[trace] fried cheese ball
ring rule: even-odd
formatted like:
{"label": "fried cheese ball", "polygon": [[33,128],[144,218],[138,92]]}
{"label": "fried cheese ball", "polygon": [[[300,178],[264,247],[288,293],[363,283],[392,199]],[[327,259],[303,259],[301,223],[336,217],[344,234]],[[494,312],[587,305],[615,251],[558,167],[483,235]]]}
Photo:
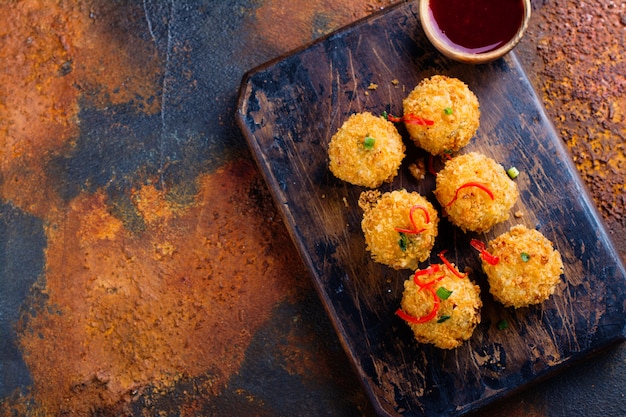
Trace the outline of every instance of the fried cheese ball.
{"label": "fried cheese ball", "polygon": [[486,250],[491,256],[491,262],[487,262],[486,257],[482,257],[482,267],[488,279],[491,293],[497,301],[508,307],[518,308],[540,303],[546,300],[553,294],[563,272],[563,265],[560,253],[553,246],[552,242],[536,230],[528,228],[522,225],[515,225],[507,232],[490,241]]}
{"label": "fried cheese ball", "polygon": [[482,305],[479,286],[473,283],[466,274],[461,275],[452,263],[449,267],[444,264],[434,264],[423,270],[419,270],[410,278],[404,282],[404,289],[400,308],[396,314],[406,321],[412,330],[416,340],[421,343],[427,343],[443,349],[453,349],[458,347],[472,336],[474,330],[481,320],[480,312]]}
{"label": "fried cheese ball", "polygon": [[[436,75],[421,81],[403,101],[403,108],[405,125],[411,138],[417,146],[434,155],[457,151],[469,143],[479,127],[480,112],[478,99],[465,83],[458,79],[440,75]],[[415,123],[416,117],[427,123]]]}
{"label": "fried cheese ball", "polygon": [[405,154],[405,146],[401,137],[393,123],[382,117],[375,116],[368,112],[352,114],[333,136],[328,146],[329,164],[330,171],[338,178],[355,185],[375,188],[386,182],[391,182],[397,173]]}
{"label": "fried cheese ball", "polygon": [[449,159],[442,170],[438,172],[436,179],[436,187],[434,193],[442,208],[443,212],[453,224],[461,228],[464,232],[471,231],[480,233],[488,231],[496,224],[508,220],[510,210],[518,198],[519,194],[516,184],[511,180],[502,166],[492,159],[479,153],[473,152]]}
{"label": "fried cheese ball", "polygon": [[359,201],[359,205],[364,211],[361,224],[365,239],[367,249],[370,253],[373,260],[396,269],[417,269],[419,262],[425,261],[429,257],[437,235],[439,218],[437,212],[431,203],[417,192],[409,192],[405,190],[398,190],[382,194],[376,190],[362,192]]}

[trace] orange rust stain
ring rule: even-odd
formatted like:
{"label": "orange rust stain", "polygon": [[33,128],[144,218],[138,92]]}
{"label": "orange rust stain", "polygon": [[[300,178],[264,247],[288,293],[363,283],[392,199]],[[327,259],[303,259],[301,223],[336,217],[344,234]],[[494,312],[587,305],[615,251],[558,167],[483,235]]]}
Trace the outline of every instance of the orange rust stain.
{"label": "orange rust stain", "polygon": [[131,200],[146,229],[133,234],[113,212],[104,191],[82,194],[65,204],[54,192],[54,178],[46,178],[45,162],[71,149],[79,132],[80,98],[86,98],[95,107],[130,102],[148,114],[158,111],[160,64],[152,43],[133,39],[124,28],[111,27],[112,22],[123,21],[115,5],[107,6],[107,2],[50,2],[26,1],[0,3],[3,71],[0,75],[0,198],[44,219],[47,238],[44,302],[39,311],[18,325],[20,346],[34,383],[30,394],[1,402],[0,416],[21,410],[30,415],[88,415],[92,410],[126,408],[133,396],[149,385],[157,392],[167,393],[179,379],[202,376],[203,390],[217,396],[231,374],[238,370],[248,344],[256,329],[267,320],[273,305],[296,295],[304,272],[299,259],[255,169],[246,162],[235,162],[215,173],[198,178],[196,200],[180,202],[167,191],[148,184],[133,190]]}
{"label": "orange rust stain", "polygon": [[106,199],[103,193],[99,193],[91,196],[81,196],[70,203],[71,210],[75,212],[80,212],[84,213],[84,217],[77,232],[79,239],[84,242],[104,240],[113,240],[117,238],[123,227],[122,221],[112,215],[106,206]]}
{"label": "orange rust stain", "polygon": [[145,97],[143,108],[147,113],[157,111],[157,100],[148,100],[155,95],[155,84],[160,72],[155,53],[143,53],[148,59],[136,63],[138,54],[129,54],[128,39],[115,38],[103,16],[110,11],[94,6],[87,2],[59,2],[22,1],[18,2],[2,2],[0,6],[2,47],[0,53],[3,69],[0,75],[0,196],[26,211],[44,218],[50,207],[58,207],[61,201],[53,191],[52,180],[46,177],[44,170],[45,162],[65,148],[73,146],[71,141],[79,132],[78,118],[80,97],[91,94],[97,98],[94,102],[104,105],[122,103]]}
{"label": "orange rust stain", "polygon": [[624,8],[608,1],[593,3],[575,3],[559,0],[542,6],[541,12],[534,17],[525,42],[536,49],[532,58],[534,82],[542,93],[547,112],[554,121],[556,128],[571,151],[573,160],[622,252],[626,261],[626,214],[626,99],[626,58],[623,47],[626,38]]}
{"label": "orange rust stain", "polygon": [[12,201],[26,211],[40,212],[41,199],[54,202],[54,196],[45,191],[37,195],[24,195],[23,188],[37,189],[34,184],[45,184],[45,176],[38,161],[48,152],[62,145],[66,139],[77,133],[76,116],[78,111],[76,90],[71,86],[72,78],[60,76],[64,64],[71,61],[70,47],[67,42],[66,28],[72,25],[73,20],[80,21],[78,14],[73,10],[54,11],[55,7],[48,11],[41,5],[24,2],[3,2],[0,6],[0,16],[3,16],[0,35],[3,40],[3,46],[0,50],[0,59],[3,63],[3,70],[0,74],[0,168],[4,178],[1,188],[2,197]]}
{"label": "orange rust stain", "polygon": [[149,384],[165,389],[172,386],[179,378],[199,376],[208,371],[217,377],[213,383],[219,391],[230,375],[238,370],[249,342],[256,329],[266,321],[273,305],[297,294],[291,276],[303,273],[300,262],[291,244],[282,224],[276,222],[272,204],[257,204],[248,197],[250,191],[259,187],[256,170],[246,162],[237,162],[213,174],[199,178],[200,191],[195,202],[177,215],[149,213],[154,218],[141,236],[130,234],[108,213],[103,195],[81,195],[48,228],[46,286],[47,304],[36,316],[30,317],[20,336],[21,346],[34,380],[34,394],[43,411],[85,413],[91,409],[129,401],[134,392]]}
{"label": "orange rust stain", "polygon": [[[287,2],[279,0],[265,0],[257,10],[254,33],[261,35],[267,43],[282,51],[286,51],[294,49],[310,42],[315,39],[354,21],[397,2],[397,0],[346,0],[331,2],[320,0],[298,0]],[[289,24],[277,24],[277,22],[289,22]]]}
{"label": "orange rust stain", "polygon": [[137,209],[146,223],[153,224],[160,222],[167,222],[176,215],[177,210],[180,208],[178,203],[172,200],[167,200],[167,194],[164,190],[160,190],[152,184],[148,184],[132,192],[132,200]]}

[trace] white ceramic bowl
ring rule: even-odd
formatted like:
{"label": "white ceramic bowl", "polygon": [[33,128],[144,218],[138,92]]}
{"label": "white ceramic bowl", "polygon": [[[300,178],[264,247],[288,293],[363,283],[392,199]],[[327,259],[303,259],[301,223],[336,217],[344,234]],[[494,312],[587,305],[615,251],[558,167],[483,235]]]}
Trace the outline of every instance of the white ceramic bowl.
{"label": "white ceramic bowl", "polygon": [[471,64],[479,64],[493,61],[503,56],[512,50],[516,46],[523,36],[528,24],[531,13],[531,4],[530,0],[522,0],[523,6],[523,15],[521,24],[514,36],[507,42],[496,49],[480,53],[466,52],[468,51],[459,48],[455,48],[449,41],[442,36],[433,20],[432,14],[430,10],[430,0],[420,0],[419,11],[420,19],[422,27],[426,35],[435,48],[447,57],[460,62]]}

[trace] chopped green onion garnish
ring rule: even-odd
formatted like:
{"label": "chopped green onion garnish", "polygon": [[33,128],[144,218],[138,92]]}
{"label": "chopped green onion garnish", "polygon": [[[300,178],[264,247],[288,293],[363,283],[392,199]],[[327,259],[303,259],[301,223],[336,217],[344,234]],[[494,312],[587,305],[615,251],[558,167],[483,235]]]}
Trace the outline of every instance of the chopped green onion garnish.
{"label": "chopped green onion garnish", "polygon": [[516,167],[512,167],[507,170],[507,172],[508,176],[512,179],[514,179],[518,176],[520,172],[519,171]]}
{"label": "chopped green onion garnish", "polygon": [[509,326],[507,321],[503,319],[504,320],[500,320],[497,324],[497,328],[500,330],[503,330],[507,328]]}
{"label": "chopped green onion garnish", "polygon": [[401,250],[404,252],[406,251],[407,247],[408,240],[407,236],[403,233],[400,233],[400,238],[398,242],[399,245]]}
{"label": "chopped green onion garnish", "polygon": [[449,115],[453,114],[453,109],[449,107],[448,107],[444,109],[444,113],[447,115]]}
{"label": "chopped green onion garnish", "polygon": [[436,291],[436,294],[441,300],[445,300],[449,298],[452,293],[453,292],[443,287],[439,287]]}
{"label": "chopped green onion garnish", "polygon": [[367,149],[372,149],[374,146],[376,141],[375,138],[374,138],[370,136],[366,136],[366,137],[364,140],[363,144],[366,150]]}
{"label": "chopped green onion garnish", "polygon": [[384,119],[388,120],[388,115],[387,111],[383,111],[381,115]]}
{"label": "chopped green onion garnish", "polygon": [[521,256],[521,260],[524,262],[528,262],[530,259],[530,255],[528,253],[524,252],[522,252],[520,256]]}
{"label": "chopped green onion garnish", "polygon": [[451,318],[451,316],[449,315],[442,315],[437,321],[437,323],[442,323]]}

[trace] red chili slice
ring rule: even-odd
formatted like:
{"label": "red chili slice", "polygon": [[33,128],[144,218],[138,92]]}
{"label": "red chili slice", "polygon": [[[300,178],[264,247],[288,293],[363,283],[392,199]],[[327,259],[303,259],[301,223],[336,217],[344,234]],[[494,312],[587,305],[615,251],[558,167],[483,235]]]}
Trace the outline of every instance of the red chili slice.
{"label": "red chili slice", "polygon": [[410,114],[404,116],[404,120],[406,123],[419,125],[426,126],[430,126],[434,125],[434,121],[423,118],[416,115]]}
{"label": "red chili slice", "polygon": [[436,176],[437,174],[437,172],[434,167],[434,157],[433,155],[429,155],[428,162],[428,170],[432,175]]}
{"label": "red chili slice", "polygon": [[486,251],[486,246],[483,242],[473,239],[470,241],[471,246],[480,252],[481,258],[486,262],[491,265],[497,265],[499,261],[499,257],[493,255]]}
{"label": "red chili slice", "polygon": [[429,287],[423,287],[420,289],[425,289],[429,291],[433,296],[433,308],[430,313],[424,316],[420,317],[416,317],[412,316],[400,309],[397,310],[396,313],[399,317],[408,322],[414,324],[419,324],[427,322],[435,318],[439,309],[440,302],[438,297],[433,289]]}
{"label": "red chili slice", "polygon": [[438,254],[439,257],[450,271],[459,278],[463,278],[467,275],[461,273],[446,259],[445,254],[448,250],[444,250]]}
{"label": "red chili slice", "polygon": [[414,273],[413,278],[414,282],[418,287],[423,288],[431,286],[435,283],[440,281],[445,277],[445,273],[440,276],[428,282],[422,282],[418,280],[418,277],[425,275],[430,275],[436,273],[440,271],[440,264],[434,264],[423,270],[419,270]]}
{"label": "red chili slice", "polygon": [[454,198],[445,206],[448,207],[454,203],[458,198],[459,191],[464,188],[471,187],[476,187],[482,190],[487,193],[492,200],[496,199],[495,198],[493,192],[485,185],[481,183],[477,182],[468,182],[464,184],[457,188]]}
{"label": "red chili slice", "polygon": [[419,125],[426,126],[430,126],[434,125],[434,121],[422,118],[422,117],[412,114],[405,115],[401,117],[395,117],[389,114],[388,113],[387,119],[392,122],[402,122]]}
{"label": "red chili slice", "polygon": [[439,271],[439,265],[437,264],[433,264],[431,265],[425,269],[416,271],[414,274],[415,277],[423,275],[427,275],[433,273],[435,273]]}
{"label": "red chili slice", "polygon": [[413,227],[413,229],[394,228],[394,230],[400,233],[413,234],[418,234],[426,230],[425,228],[417,229],[413,215],[414,211],[418,209],[423,211],[426,224],[430,224],[430,217],[428,211],[424,206],[419,205],[415,205],[410,208],[409,217],[410,221]]}

